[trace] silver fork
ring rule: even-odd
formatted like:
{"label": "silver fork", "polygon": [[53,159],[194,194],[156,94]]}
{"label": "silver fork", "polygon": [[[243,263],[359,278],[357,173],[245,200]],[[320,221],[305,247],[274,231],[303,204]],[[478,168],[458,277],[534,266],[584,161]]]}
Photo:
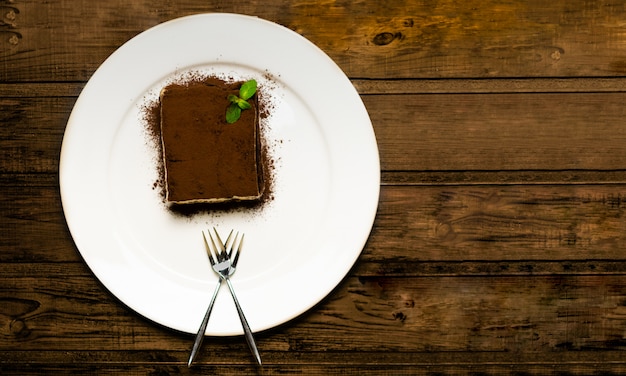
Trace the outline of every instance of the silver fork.
{"label": "silver fork", "polygon": [[[259,353],[249,325],[237,298],[232,284],[229,277],[233,274],[232,266],[233,262],[236,263],[240,253],[243,242],[244,234],[238,239],[238,232],[234,237],[233,242],[229,245],[228,239],[225,246],[218,238],[219,251],[211,233],[208,234],[211,241],[211,246],[202,232],[209,257],[209,258],[215,272],[220,276],[221,280],[226,281],[235,304],[241,323],[243,327],[246,341],[258,364],[262,364],[260,355]],[[225,248],[231,246],[231,251],[236,248],[237,250],[233,257]],[[237,247],[233,246],[238,242],[239,243]],[[231,261],[232,257],[236,260]]]}
{"label": "silver fork", "polygon": [[[220,277],[213,294],[196,336],[188,362],[188,367],[190,367],[198,352],[204,339],[207,325],[211,313],[219,290],[222,284],[223,279]],[[241,238],[237,247],[234,246],[235,242],[230,240],[234,231],[230,232],[226,240],[226,244],[228,245],[228,251],[225,250],[225,246],[215,228],[213,228],[213,232],[214,232],[221,250],[227,254],[230,264],[229,275],[231,275],[235,272],[243,239],[243,235]],[[207,252],[210,257],[211,253],[207,243]],[[203,232],[203,236],[206,244],[206,239]],[[212,238],[213,245],[215,245]]]}

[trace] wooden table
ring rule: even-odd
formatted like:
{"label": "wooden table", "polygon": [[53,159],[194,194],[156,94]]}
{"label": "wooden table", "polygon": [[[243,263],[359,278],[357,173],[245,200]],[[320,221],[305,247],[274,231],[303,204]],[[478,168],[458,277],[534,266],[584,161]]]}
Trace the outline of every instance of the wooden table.
{"label": "wooden table", "polygon": [[[199,374],[320,374],[331,375],[428,374],[626,374],[626,1],[503,1],[270,1],[229,2],[217,0],[150,1],[4,0],[0,2],[0,230],[0,373],[25,375],[51,373],[136,375]],[[259,16],[295,30],[325,51],[348,75],[369,111],[378,141],[382,173],[379,208],[369,241],[351,272],[325,300],[297,319],[256,336],[265,364],[262,369],[255,366],[242,337],[207,339],[194,368],[185,365],[193,337],[155,325],[129,309],[108,292],[85,265],[69,233],[62,209],[58,184],[59,153],[67,120],[79,93],[97,67],[123,43],[148,28],[174,18],[202,12],[233,12]]]}

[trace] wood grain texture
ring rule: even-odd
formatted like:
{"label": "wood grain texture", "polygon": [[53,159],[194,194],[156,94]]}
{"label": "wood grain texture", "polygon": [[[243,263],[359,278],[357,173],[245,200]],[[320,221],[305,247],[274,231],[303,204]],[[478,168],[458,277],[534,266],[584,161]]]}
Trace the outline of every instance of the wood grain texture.
{"label": "wood grain texture", "polygon": [[[430,353],[400,354],[362,353],[358,354],[346,353],[326,353],[311,357],[305,355],[287,359],[280,357],[261,368],[239,363],[224,363],[214,364],[202,362],[190,369],[167,360],[169,355],[158,352],[150,352],[139,361],[133,356],[120,356],[118,352],[111,352],[96,360],[88,354],[65,353],[64,356],[54,353],[44,362],[27,363],[27,366],[15,367],[9,364],[1,369],[9,374],[30,375],[38,375],[47,373],[64,374],[78,373],[116,375],[170,375],[174,374],[193,375],[199,374],[220,375],[256,375],[301,374],[304,368],[308,374],[317,375],[448,375],[491,375],[526,374],[535,375],[562,374],[567,370],[567,375],[614,374],[622,374],[625,368],[619,365],[618,355],[611,356],[605,353],[597,354],[590,360],[582,360],[590,358],[569,357],[562,353],[553,354],[549,357],[516,355],[514,362],[510,357],[497,356],[501,354],[459,352],[437,355]],[[65,359],[56,363],[54,359]],[[467,362],[468,357],[475,361]],[[67,363],[68,358],[75,362]],[[365,355],[369,361],[363,361]]]}
{"label": "wood grain texture", "polygon": [[[381,269],[387,261],[421,262],[502,261],[564,261],[601,260],[626,261],[626,253],[622,252],[622,245],[626,240],[626,219],[625,210],[626,185],[606,186],[532,186],[480,186],[476,187],[450,186],[383,186],[374,227],[362,257],[369,262],[380,263]],[[0,260],[7,262],[58,262],[79,261],[64,220],[56,179],[52,176],[33,174],[1,179],[4,190],[0,216],[7,234],[0,239],[3,250]]]}
{"label": "wood grain texture", "polygon": [[3,236],[0,237],[0,262],[16,263],[23,262],[51,262],[82,261],[75,248],[63,215],[57,177],[51,174],[30,174],[26,175],[8,174],[0,174],[0,184],[3,193],[0,197],[0,223],[2,223]]}
{"label": "wood grain texture", "polygon": [[[626,375],[626,130],[624,123],[626,84],[626,4],[620,1],[399,0],[394,2],[309,0],[228,2],[221,0],[146,1],[0,0],[0,301],[0,375],[81,374],[132,375],[208,374],[217,375],[319,374],[324,375]],[[372,231],[359,259],[343,281],[315,307],[290,322],[256,335],[265,366],[255,367],[243,337],[207,338],[194,369],[185,367],[193,337],[164,328],[138,315],[107,291],[82,260],[65,222],[59,189],[59,159],[65,127],[78,96],[93,72],[120,45],[148,28],[173,18],[204,12],[234,12],[258,16],[283,25],[314,42],[345,71],[368,109],[377,138],[382,167],[379,206]]]}
{"label": "wood grain texture", "polygon": [[374,124],[380,150],[382,170],[505,170],[622,169],[626,164],[626,134],[622,118],[626,97],[623,93],[572,94],[493,94],[471,95],[456,94],[426,95],[400,95],[364,96],[364,101]]}
{"label": "wood grain texture", "polygon": [[0,98],[0,117],[2,145],[0,152],[0,173],[13,173],[54,172],[58,170],[58,161],[64,129],[74,101],[68,101],[63,98],[47,98],[43,99],[21,98]]}
{"label": "wood grain texture", "polygon": [[[569,352],[576,351],[578,362],[589,367],[598,361],[598,355],[619,362],[613,353],[597,352],[623,350],[625,345],[622,338],[626,323],[623,276],[586,276],[502,277],[447,277],[425,278],[353,277],[347,279],[314,310],[300,317],[284,327],[256,334],[268,367],[284,364],[305,365],[310,361],[335,362],[356,368],[392,360],[407,365],[418,365],[423,362],[447,359],[470,366],[467,353],[485,361],[490,353],[500,362],[511,364],[522,359],[531,365],[535,362],[557,362],[568,358]],[[61,269],[53,275],[33,281],[31,277],[42,277],[33,269],[29,277],[0,277],[2,292],[9,290],[13,296],[2,299],[0,315],[3,341],[4,363],[10,367],[21,361],[39,363],[62,362],[60,352],[68,352],[79,363],[99,362],[122,365],[126,362],[149,362],[149,353],[161,355],[151,360],[155,365],[177,367],[184,366],[191,336],[178,334],[149,323],[115,302],[88,274],[70,266],[71,283]],[[228,338],[210,338],[200,357],[212,365],[233,364],[242,367],[248,364],[248,350],[240,337]],[[103,348],[117,352],[117,356],[101,352]],[[363,363],[362,354],[369,354],[369,360]],[[26,350],[41,350],[25,355]],[[93,352],[96,358],[88,359]]]}
{"label": "wood grain texture", "polygon": [[551,260],[620,259],[624,255],[622,248],[625,225],[622,221],[623,215],[623,187],[548,186],[516,186],[506,187],[489,186],[485,187],[452,187],[440,188],[386,187],[381,190],[381,199],[374,230],[365,253],[375,258],[400,257],[407,259],[457,261],[478,260]]}
{"label": "wood grain texture", "polygon": [[210,12],[231,12],[255,15],[283,25],[303,35],[324,50],[351,77],[371,78],[462,77],[521,77],[622,76],[626,70],[626,27],[623,23],[626,10],[621,2],[608,0],[575,2],[562,0],[549,2],[537,0],[512,2],[499,0],[458,2],[450,0],[428,1],[320,1],[299,0],[287,3],[252,1],[235,3],[216,0],[198,2],[190,0],[174,2],[160,0],[124,2],[119,0],[102,2],[95,6],[84,0],[62,0],[44,4],[32,0],[6,3],[1,9],[5,24],[0,25],[0,52],[5,68],[0,73],[0,81],[84,81],[119,46],[142,31],[170,19],[191,14]]}
{"label": "wood grain texture", "polygon": [[[624,275],[610,276],[544,276],[529,278],[523,276],[479,277],[420,277],[416,278],[352,277],[347,279],[313,311],[303,315],[287,327],[259,334],[259,340],[267,352],[287,350],[294,351],[427,351],[429,346],[438,351],[503,351],[526,352],[566,349],[590,350],[610,347],[617,350],[625,344],[614,342],[624,330]],[[67,264],[64,268],[49,268],[54,272],[44,278],[40,266],[22,266],[20,272],[30,271],[29,276],[16,276],[10,272],[3,273],[2,280],[3,290],[15,293],[9,298],[3,298],[2,313],[3,351],[11,351],[18,340],[21,347],[48,349],[51,344],[57,343],[55,350],[95,350],[104,346],[112,350],[159,350],[186,351],[189,345],[187,335],[176,334],[142,319],[127,308],[115,303],[82,265]],[[216,343],[248,350],[235,338],[220,338]],[[67,343],[60,343],[54,333],[62,329]],[[315,332],[316,336],[304,336],[308,332]],[[369,331],[380,333],[373,338]]]}
{"label": "wood grain texture", "polygon": [[[364,95],[363,99],[372,120],[380,152],[382,171],[431,171],[584,170],[624,170],[626,166],[626,129],[623,125],[625,93],[595,93],[455,94]],[[0,172],[57,172],[62,137],[69,114],[75,102],[75,98],[42,97],[26,98],[8,97],[0,99],[0,121],[7,126],[0,129],[0,135],[5,141],[0,160]],[[38,131],[33,131],[33,124],[42,124]]]}

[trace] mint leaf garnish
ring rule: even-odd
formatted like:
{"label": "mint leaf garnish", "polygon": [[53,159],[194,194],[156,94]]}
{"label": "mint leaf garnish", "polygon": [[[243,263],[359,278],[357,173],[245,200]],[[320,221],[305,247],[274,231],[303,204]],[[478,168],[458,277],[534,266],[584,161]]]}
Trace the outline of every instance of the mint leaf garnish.
{"label": "mint leaf garnish", "polygon": [[239,92],[240,94],[239,95],[241,99],[246,100],[250,99],[256,92],[257,88],[257,83],[254,79],[244,82],[241,87]]}
{"label": "mint leaf garnish", "polygon": [[227,107],[226,114],[226,121],[230,124],[232,124],[236,122],[240,117],[242,110],[236,103],[232,103]]}
{"label": "mint leaf garnish", "polygon": [[257,83],[254,79],[244,82],[240,88],[239,93],[239,97],[231,94],[228,96],[228,100],[232,103],[227,107],[226,114],[226,121],[230,124],[234,123],[240,118],[242,110],[246,110],[252,108],[250,104],[247,100],[251,98],[256,93],[257,87]]}

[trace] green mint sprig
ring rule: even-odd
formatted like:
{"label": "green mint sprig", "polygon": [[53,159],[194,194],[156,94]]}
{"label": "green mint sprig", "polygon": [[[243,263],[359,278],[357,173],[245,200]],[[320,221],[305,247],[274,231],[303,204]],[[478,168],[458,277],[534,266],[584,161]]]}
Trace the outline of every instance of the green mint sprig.
{"label": "green mint sprig", "polygon": [[248,101],[256,92],[257,88],[257,83],[253,78],[243,83],[239,91],[239,97],[231,94],[228,97],[229,101],[231,102],[226,111],[226,121],[230,124],[235,123],[240,117],[242,111],[252,108],[252,107]]}

